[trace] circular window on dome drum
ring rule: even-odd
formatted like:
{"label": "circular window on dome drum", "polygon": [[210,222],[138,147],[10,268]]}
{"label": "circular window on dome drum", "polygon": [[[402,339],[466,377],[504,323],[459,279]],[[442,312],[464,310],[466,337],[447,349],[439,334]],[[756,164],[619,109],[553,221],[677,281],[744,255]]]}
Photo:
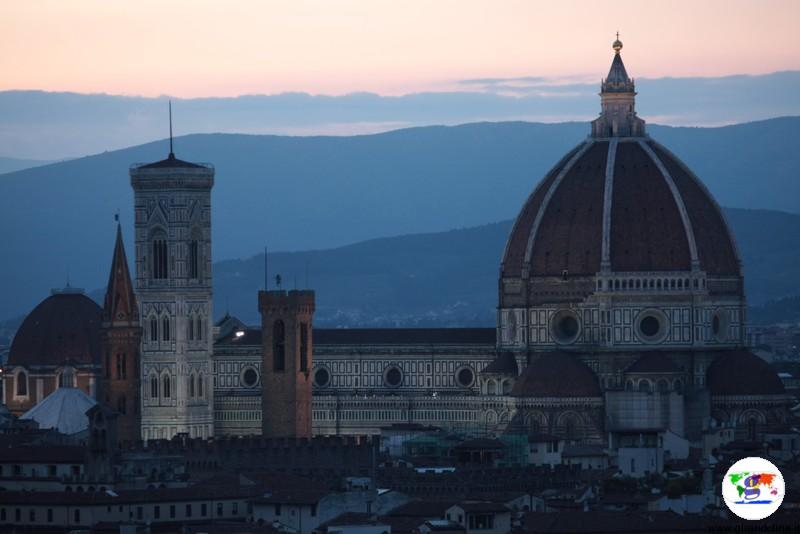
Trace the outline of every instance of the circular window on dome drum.
{"label": "circular window on dome drum", "polygon": [[320,388],[324,388],[330,385],[331,379],[331,375],[329,371],[326,367],[319,367],[314,370],[313,377],[314,385]]}
{"label": "circular window on dome drum", "polygon": [[555,341],[560,344],[570,344],[576,341],[580,334],[581,326],[579,316],[572,310],[559,310],[553,317],[551,321],[551,329],[552,335]]}
{"label": "circular window on dome drum", "polygon": [[456,371],[455,376],[457,384],[461,387],[467,388],[472,386],[475,380],[475,374],[473,370],[468,366],[463,366]]}
{"label": "circular window on dome drum", "polygon": [[636,322],[636,329],[638,337],[643,341],[649,343],[657,343],[663,341],[667,334],[669,326],[667,316],[659,310],[651,309],[640,313]]}
{"label": "circular window on dome drum", "polygon": [[259,376],[257,370],[253,367],[247,367],[242,370],[240,377],[240,380],[243,386],[250,388],[254,387],[258,384]]}
{"label": "circular window on dome drum", "polygon": [[392,388],[395,388],[401,385],[403,380],[403,372],[397,365],[393,365],[386,368],[383,374],[383,380],[385,385]]}
{"label": "circular window on dome drum", "polygon": [[723,342],[727,341],[728,337],[729,317],[727,311],[723,309],[718,309],[714,314],[712,318],[712,334],[715,340],[719,342]]}

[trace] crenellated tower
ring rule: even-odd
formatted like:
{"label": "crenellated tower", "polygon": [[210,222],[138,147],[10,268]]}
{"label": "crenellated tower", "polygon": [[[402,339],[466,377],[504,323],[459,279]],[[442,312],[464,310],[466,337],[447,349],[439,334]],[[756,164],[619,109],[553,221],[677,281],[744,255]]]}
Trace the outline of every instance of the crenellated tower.
{"label": "crenellated tower", "polygon": [[311,437],[312,418],[311,409],[312,379],[309,374],[313,366],[312,357],[312,322],[315,309],[315,293],[309,290],[276,291],[259,291],[259,310],[262,316],[262,435],[266,437]]}
{"label": "crenellated tower", "polygon": [[179,433],[185,433],[192,437],[206,438],[213,436],[212,338],[211,195],[215,174],[213,166],[182,161],[171,152],[166,159],[150,164],[133,165],[130,172],[135,204],[136,268],[136,290],[143,327],[142,352],[142,439],[167,439]]}
{"label": "crenellated tower", "polygon": [[121,441],[135,441],[140,439],[141,408],[140,401],[140,357],[141,329],[139,312],[130,275],[122,237],[121,227],[117,223],[117,232],[110,273],[103,306],[101,329],[102,386],[99,398],[106,406],[117,413],[118,427],[117,438]]}

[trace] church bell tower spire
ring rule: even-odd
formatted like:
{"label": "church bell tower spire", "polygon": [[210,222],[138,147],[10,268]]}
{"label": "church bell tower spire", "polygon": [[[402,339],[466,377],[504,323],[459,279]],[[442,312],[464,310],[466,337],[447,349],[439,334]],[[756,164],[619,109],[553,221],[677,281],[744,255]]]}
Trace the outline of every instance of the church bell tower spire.
{"label": "church bell tower spire", "polygon": [[645,135],[645,122],[636,116],[635,105],[635,98],[636,94],[634,81],[629,77],[621,57],[622,43],[619,39],[619,31],[616,39],[612,44],[614,55],[608,75],[601,83],[601,112],[599,117],[592,122],[592,137],[598,138],[619,137],[640,137]]}

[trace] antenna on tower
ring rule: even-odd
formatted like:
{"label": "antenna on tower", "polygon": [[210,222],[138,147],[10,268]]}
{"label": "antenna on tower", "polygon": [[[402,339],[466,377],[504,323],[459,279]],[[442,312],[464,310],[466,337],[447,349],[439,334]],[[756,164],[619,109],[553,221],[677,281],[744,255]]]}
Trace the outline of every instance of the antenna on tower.
{"label": "antenna on tower", "polygon": [[264,291],[269,291],[269,263],[267,260],[267,247],[268,246],[264,245]]}
{"label": "antenna on tower", "polygon": [[173,138],[172,121],[171,100],[169,102],[169,132],[170,148],[169,155],[170,157],[174,157],[173,148]]}

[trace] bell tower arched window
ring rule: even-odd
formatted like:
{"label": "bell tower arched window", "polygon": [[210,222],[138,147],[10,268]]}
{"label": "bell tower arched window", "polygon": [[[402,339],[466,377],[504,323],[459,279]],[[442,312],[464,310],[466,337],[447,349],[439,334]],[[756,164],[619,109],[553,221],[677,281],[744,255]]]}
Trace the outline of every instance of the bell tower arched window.
{"label": "bell tower arched window", "polygon": [[150,338],[150,342],[158,342],[158,321],[156,317],[151,317],[149,322]]}
{"label": "bell tower arched window", "polygon": [[171,380],[169,374],[164,374],[162,378],[162,383],[163,397],[169,399],[167,398],[171,398]]}
{"label": "bell tower arched window", "polygon": [[196,239],[189,242],[189,256],[188,260],[189,274],[189,278],[194,279],[199,279],[199,243]]}
{"label": "bell tower arched window", "polygon": [[170,320],[168,316],[164,316],[162,320],[162,337],[163,341],[170,341]]}
{"label": "bell tower arched window", "polygon": [[152,263],[152,279],[164,279],[168,278],[168,253],[166,237],[163,233],[158,233],[152,241],[151,253]]}
{"label": "bell tower arched window", "polygon": [[150,378],[150,394],[151,398],[156,399],[159,397],[159,383],[158,378],[154,373]]}
{"label": "bell tower arched window", "polygon": [[197,387],[197,396],[202,398],[204,395],[204,376],[201,372],[198,376]]}
{"label": "bell tower arched window", "polygon": [[276,320],[273,325],[273,367],[274,371],[285,371],[285,326],[282,320]]}

